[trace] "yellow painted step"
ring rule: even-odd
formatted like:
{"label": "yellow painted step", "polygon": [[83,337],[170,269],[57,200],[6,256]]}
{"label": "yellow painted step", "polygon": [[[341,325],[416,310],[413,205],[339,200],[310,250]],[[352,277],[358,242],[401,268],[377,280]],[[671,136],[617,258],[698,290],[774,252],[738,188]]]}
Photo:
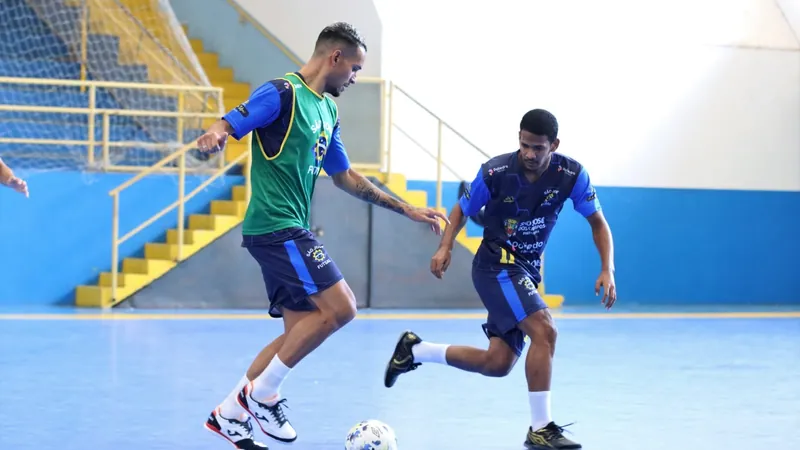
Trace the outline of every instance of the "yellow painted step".
{"label": "yellow painted step", "polygon": [[234,186],[232,191],[233,193],[233,199],[237,201],[245,201],[246,199],[246,186],[242,185],[236,185],[238,186]]}
{"label": "yellow painted step", "polygon": [[75,300],[76,306],[81,307],[104,307],[111,303],[111,289],[99,286],[84,285],[76,287]]}
{"label": "yellow painted step", "polygon": [[146,259],[151,260],[158,260],[173,261],[177,260],[177,245],[173,245],[166,243],[146,243],[144,254]]}
{"label": "yellow painted step", "polygon": [[246,207],[245,203],[243,201],[227,200],[213,200],[211,203],[211,214],[218,215],[233,216],[243,218]]}
{"label": "yellow painted step", "polygon": [[233,139],[229,139],[228,144],[226,149],[225,158],[226,162],[230,162],[237,158],[240,155],[249,151],[249,149],[246,140],[238,141]]}
{"label": "yellow painted step", "polygon": [[405,192],[407,189],[407,182],[405,177],[400,174],[392,173],[389,177],[388,181],[385,182],[386,187],[391,191],[396,193],[400,196],[400,192]]}
{"label": "yellow painted step", "polygon": [[147,275],[153,279],[161,275],[174,267],[176,265],[173,261],[158,260],[143,258],[125,258],[123,261],[122,272]]}
{"label": "yellow painted step", "polygon": [[418,207],[425,207],[428,205],[427,198],[427,192],[423,191],[407,191],[402,194],[398,194],[408,203],[413,206]]}
{"label": "yellow painted step", "polygon": [[216,85],[229,82],[235,82],[233,69],[228,67],[208,67],[204,69],[208,78],[211,82],[212,85]]}
{"label": "yellow painted step", "polygon": [[234,96],[230,97],[226,95],[224,96],[225,110],[229,111],[246,101],[248,97],[243,95],[242,97]]}
{"label": "yellow painted step", "polygon": [[465,247],[473,254],[477,253],[478,248],[481,244],[482,238],[478,237],[467,237],[466,234],[463,238],[459,237],[457,240],[458,243]]}
{"label": "yellow painted step", "polygon": [[196,39],[192,38],[194,39],[189,39],[190,44],[192,49],[195,53],[203,53],[203,41],[200,39]]}
{"label": "yellow painted step", "polygon": [[215,53],[204,52],[197,54],[198,59],[202,67],[219,67],[219,55]]}
{"label": "yellow painted step", "polygon": [[545,303],[548,307],[553,309],[561,307],[565,301],[565,297],[562,295],[546,294],[542,296]]}
{"label": "yellow painted step", "polygon": [[[183,240],[185,245],[204,245],[211,241],[214,237],[214,232],[210,230],[192,229],[184,229],[183,233],[184,233]],[[167,244],[178,244],[178,229],[171,229],[167,231]]]}
{"label": "yellow painted step", "polygon": [[222,83],[214,83],[214,85],[223,88],[223,97],[245,98],[249,97],[250,93],[250,86],[248,83],[224,82]]}
{"label": "yellow painted step", "polygon": [[189,228],[193,229],[212,230],[216,231],[220,233],[228,230],[237,225],[240,220],[238,217],[234,216],[199,214],[193,214],[189,216]]}
{"label": "yellow painted step", "polygon": [[[124,283],[124,285],[118,284],[117,294],[119,298],[125,298],[173,268],[176,264],[171,261],[164,261],[135,258],[126,258],[123,262],[123,271],[119,273],[118,283]],[[98,285],[85,285],[76,287],[75,304],[80,307],[107,307],[112,303],[110,283],[111,273],[102,273]]]}
{"label": "yellow painted step", "polygon": [[[143,274],[123,273],[121,272],[117,274],[117,283],[118,287],[128,288],[130,287],[137,286],[142,287],[148,280],[148,276]],[[99,281],[99,286],[104,287],[111,287],[112,283],[112,276],[111,272],[102,272]]]}

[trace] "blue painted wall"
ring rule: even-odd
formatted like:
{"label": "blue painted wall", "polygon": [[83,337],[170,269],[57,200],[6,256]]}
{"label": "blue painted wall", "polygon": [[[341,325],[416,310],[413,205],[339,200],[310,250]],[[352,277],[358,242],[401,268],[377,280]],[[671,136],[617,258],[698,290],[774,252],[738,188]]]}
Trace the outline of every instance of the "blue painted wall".
{"label": "blue painted wall", "polygon": [[[75,286],[96,282],[101,272],[110,270],[111,246],[112,201],[108,192],[132,176],[127,174],[85,174],[78,172],[52,172],[34,174],[27,177],[32,196],[27,199],[7,189],[0,189],[0,285],[0,305],[42,305],[73,302]],[[120,237],[177,199],[177,180],[171,176],[149,176],[121,194]],[[166,229],[177,226],[177,211],[162,218],[121,246],[120,257],[142,256],[144,244],[164,237]],[[233,176],[217,180],[187,203],[186,214],[207,212],[211,199],[229,199],[233,185],[243,183],[243,177]],[[205,177],[187,177],[186,188],[187,194],[204,181]]]}
{"label": "blue painted wall", "polygon": [[[800,286],[797,281],[797,258],[800,253],[800,192],[781,192],[597,187],[598,194],[615,238],[617,280],[621,302],[644,304],[800,304]],[[568,202],[552,235],[546,253],[546,285],[548,291],[565,295],[569,304],[598,303],[592,289],[599,271],[599,261],[587,221],[572,211],[572,204]],[[409,180],[408,189],[428,191],[428,199],[435,199],[435,182]],[[443,187],[443,200],[448,208],[456,201],[458,183],[446,183]],[[470,222],[467,231],[470,236],[481,236],[481,228]]]}

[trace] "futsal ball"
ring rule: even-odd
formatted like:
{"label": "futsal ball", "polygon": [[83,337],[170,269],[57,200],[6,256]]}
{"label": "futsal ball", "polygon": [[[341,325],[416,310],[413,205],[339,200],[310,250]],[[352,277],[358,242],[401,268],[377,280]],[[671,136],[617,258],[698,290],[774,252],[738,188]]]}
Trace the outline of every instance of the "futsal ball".
{"label": "futsal ball", "polygon": [[352,427],[348,433],[345,442],[345,450],[397,450],[398,446],[395,434],[391,427],[377,420],[366,420],[359,423]]}

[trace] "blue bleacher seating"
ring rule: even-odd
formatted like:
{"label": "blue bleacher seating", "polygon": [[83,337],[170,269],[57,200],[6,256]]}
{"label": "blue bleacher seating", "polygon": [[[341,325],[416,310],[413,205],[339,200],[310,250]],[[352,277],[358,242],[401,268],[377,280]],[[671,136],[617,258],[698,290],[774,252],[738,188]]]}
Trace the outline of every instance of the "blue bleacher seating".
{"label": "blue bleacher seating", "polygon": [[[0,77],[80,79],[80,65],[70,53],[71,40],[79,36],[80,8],[59,2],[59,21],[47,25],[29,5],[45,0],[3,0],[0,4],[9,13],[0,13]],[[88,116],[80,114],[0,111],[0,120],[3,124],[0,134],[5,137],[27,138],[86,139]],[[143,65],[118,65],[119,36],[91,34],[87,40],[89,79],[145,83],[149,82],[147,67]],[[77,87],[57,87],[0,83],[0,102],[13,105],[37,105],[67,107],[88,107],[89,101],[88,93]],[[176,119],[164,118],[111,116],[111,140],[172,141],[176,139]],[[162,110],[176,108],[176,98],[137,90],[116,89],[112,91],[101,89],[97,91],[97,108],[123,109],[128,108]],[[61,151],[66,161],[81,153],[71,146],[14,145],[1,144],[0,154],[42,155],[56,158]],[[144,149],[125,150],[129,155],[122,163],[139,165],[152,163],[164,156]],[[95,137],[100,140],[102,131],[102,119],[98,116],[95,123]],[[185,140],[198,137],[203,130],[184,130]]]}

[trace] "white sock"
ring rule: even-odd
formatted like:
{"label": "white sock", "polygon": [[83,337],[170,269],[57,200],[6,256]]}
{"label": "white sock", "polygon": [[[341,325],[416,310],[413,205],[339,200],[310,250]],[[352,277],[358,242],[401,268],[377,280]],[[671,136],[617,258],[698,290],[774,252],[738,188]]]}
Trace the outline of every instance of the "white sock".
{"label": "white sock", "polygon": [[252,397],[257,400],[270,404],[277,402],[281,385],[292,369],[287,366],[275,355],[267,367],[253,382],[253,388]]}
{"label": "white sock", "polygon": [[247,377],[243,376],[242,378],[233,390],[227,396],[220,406],[220,412],[222,417],[230,419],[238,419],[241,415],[245,414],[244,408],[238,403],[237,398],[240,392],[249,381]]}
{"label": "white sock", "polygon": [[437,344],[423,341],[413,346],[412,351],[415,362],[423,363],[428,362],[442,364],[447,364],[446,357],[446,351],[449,346],[448,344]]}
{"label": "white sock", "polygon": [[529,400],[531,411],[531,426],[534,431],[541,429],[552,421],[551,416],[551,410],[550,391],[540,391],[538,392],[529,392]]}

